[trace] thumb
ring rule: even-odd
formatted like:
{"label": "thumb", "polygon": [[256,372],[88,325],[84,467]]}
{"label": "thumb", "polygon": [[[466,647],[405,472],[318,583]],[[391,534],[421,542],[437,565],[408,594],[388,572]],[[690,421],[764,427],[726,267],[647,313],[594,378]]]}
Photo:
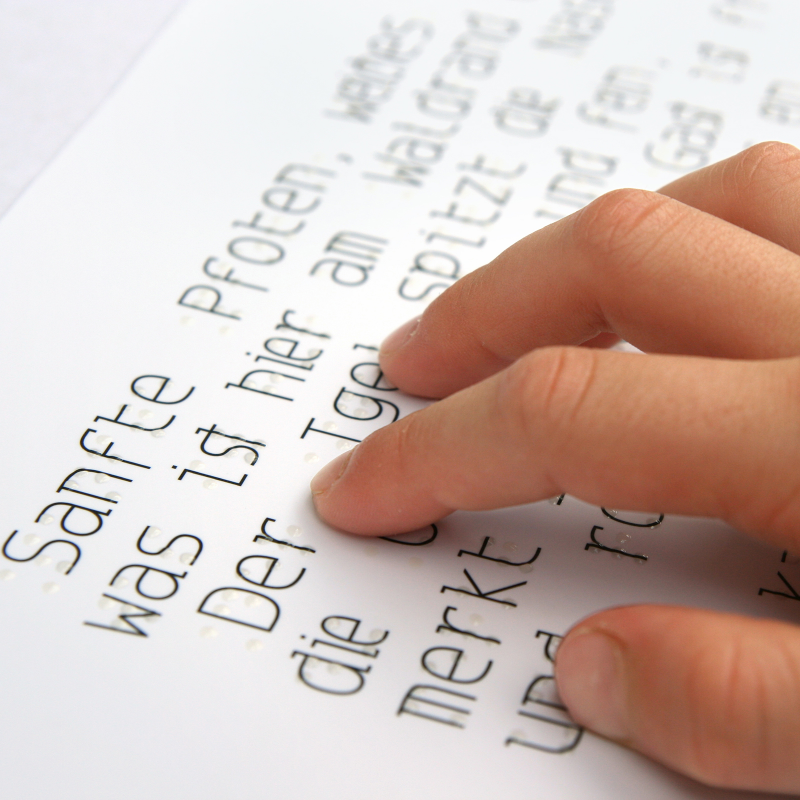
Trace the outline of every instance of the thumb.
{"label": "thumb", "polygon": [[661,606],[634,606],[603,611],[579,623],[566,635],[557,652],[555,673],[559,694],[575,720],[590,730],[625,745],[702,782],[719,787],[793,793],[800,793],[800,628],[789,624],[685,608]]}

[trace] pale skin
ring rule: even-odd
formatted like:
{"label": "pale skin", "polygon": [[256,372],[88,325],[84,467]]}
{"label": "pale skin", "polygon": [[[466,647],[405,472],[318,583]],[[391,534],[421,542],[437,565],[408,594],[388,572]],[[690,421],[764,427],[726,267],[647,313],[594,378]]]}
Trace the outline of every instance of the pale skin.
{"label": "pale skin", "polygon": [[[628,189],[608,193],[580,211],[525,238],[439,296],[422,315],[387,338],[379,354],[382,371],[399,389],[441,401],[382,429],[325,467],[311,484],[319,516],[333,526],[360,535],[386,535],[419,528],[459,509],[482,510],[533,502],[564,493],[604,507],[719,518],[761,540],[800,554],[800,151],[786,144],[766,143],[677,180],[655,193]],[[681,607],[639,605],[602,611],[580,622],[566,634],[557,654],[555,674],[561,697],[578,723],[703,782],[722,787],[800,793],[800,626]],[[645,355],[608,350],[620,337],[644,351]]]}

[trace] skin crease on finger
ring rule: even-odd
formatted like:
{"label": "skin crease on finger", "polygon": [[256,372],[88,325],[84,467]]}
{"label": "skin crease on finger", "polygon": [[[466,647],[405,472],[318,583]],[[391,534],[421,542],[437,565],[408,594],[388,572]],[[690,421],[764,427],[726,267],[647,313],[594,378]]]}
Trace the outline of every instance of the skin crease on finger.
{"label": "skin crease on finger", "polygon": [[[459,281],[430,305],[419,323],[385,344],[380,361],[388,377],[403,389],[446,399],[373,434],[353,451],[324,468],[312,485],[317,512],[336,527],[368,534],[394,533],[432,521],[456,508],[492,508],[539,499],[563,491],[598,505],[719,517],[781,547],[800,553],[800,329],[795,322],[800,304],[800,154],[788,145],[768,142],[663,187],[663,196],[625,189],[602,198],[580,213],[528,236],[489,265]],[[692,610],[639,606],[602,612],[576,625],[563,639],[556,662],[556,680],[570,713],[588,727],[710,785],[800,793],[800,630],[796,626]],[[620,354],[551,345],[612,342],[616,332],[666,356]],[[498,402],[509,375],[519,377],[517,393],[525,402]],[[540,380],[556,368],[557,380]]]}

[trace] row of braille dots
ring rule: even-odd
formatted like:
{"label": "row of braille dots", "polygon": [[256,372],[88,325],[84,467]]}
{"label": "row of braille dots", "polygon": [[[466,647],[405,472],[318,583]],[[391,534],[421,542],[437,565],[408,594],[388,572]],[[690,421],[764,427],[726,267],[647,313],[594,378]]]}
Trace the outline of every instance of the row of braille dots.
{"label": "row of braille dots", "polygon": [[[42,538],[35,534],[28,534],[23,537],[23,542],[30,547],[34,547],[42,542]],[[41,567],[53,564],[53,558],[44,553],[34,559],[33,563]],[[43,592],[47,594],[54,594],[59,591],[60,586],[57,582],[47,581],[42,586]],[[0,571],[0,581],[12,581],[16,576],[15,572],[9,569],[4,569]],[[72,564],[70,561],[61,561],[55,564],[55,568],[60,574],[65,574]],[[53,518],[46,514],[39,522],[43,524],[48,524],[52,522]]]}
{"label": "row of braille dots", "polygon": [[[54,594],[59,591],[60,587],[58,583],[54,582],[47,582],[42,585],[42,589],[45,594]],[[0,570],[0,581],[6,582],[14,579],[16,575],[11,569]],[[47,561],[42,561],[41,557],[34,562],[40,564],[50,563],[51,559],[47,559]],[[69,562],[65,562],[66,566],[61,570],[62,572],[69,568]]]}

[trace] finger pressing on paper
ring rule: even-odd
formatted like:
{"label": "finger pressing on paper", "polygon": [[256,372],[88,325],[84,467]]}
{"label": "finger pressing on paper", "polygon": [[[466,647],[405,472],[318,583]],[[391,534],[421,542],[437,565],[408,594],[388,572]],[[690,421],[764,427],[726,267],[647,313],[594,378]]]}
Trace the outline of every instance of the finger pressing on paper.
{"label": "finger pressing on paper", "polygon": [[536,347],[580,344],[602,333],[613,332],[645,351],[741,358],[783,357],[800,353],[800,330],[793,320],[800,303],[800,259],[793,253],[748,231],[660,194],[627,189],[606,194],[577,213],[528,236],[502,253],[490,264],[462,278],[435,300],[420,318],[389,336],[381,348],[380,361],[387,378],[406,392],[439,398],[489,376]]}
{"label": "finger pressing on paper", "polygon": [[636,606],[603,611],[579,623],[565,636],[556,655],[555,676],[560,696],[574,719],[592,731],[633,748],[693,778],[718,787],[800,793],[800,628],[788,624],[685,608],[658,606]]}
{"label": "finger pressing on paper", "polygon": [[659,192],[720,218],[776,243],[796,253],[800,253],[800,226],[796,223],[800,217],[800,150],[789,144],[778,142],[766,142],[754,146],[734,156],[682,177],[662,188]]}
{"label": "finger pressing on paper", "polygon": [[751,362],[634,354],[583,348],[545,348],[529,354],[504,371],[372,434],[352,451],[327,465],[311,483],[318,514],[333,526],[356,533],[382,535],[416,529],[459,509],[489,509],[536,501],[566,492],[593,504],[625,509],[717,517],[795,550],[800,548],[800,405],[800,359]]}

